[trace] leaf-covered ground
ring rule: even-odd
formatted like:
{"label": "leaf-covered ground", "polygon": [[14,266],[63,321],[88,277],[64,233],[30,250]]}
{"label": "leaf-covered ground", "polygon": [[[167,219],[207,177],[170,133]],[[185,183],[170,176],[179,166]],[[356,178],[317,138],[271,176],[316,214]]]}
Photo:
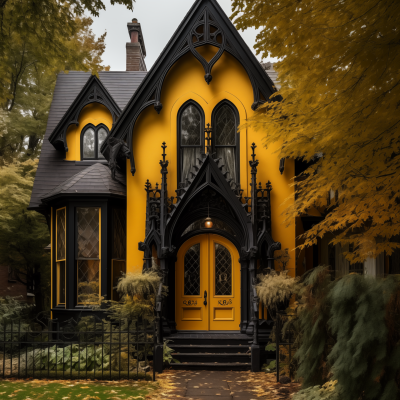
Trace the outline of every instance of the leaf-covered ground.
{"label": "leaf-covered ground", "polygon": [[142,381],[89,381],[83,380],[79,381],[61,380],[54,381],[42,380],[4,380],[0,382],[0,399],[31,400],[129,400],[140,399],[144,400],[148,394],[154,391],[159,386],[155,383]]}
{"label": "leaf-covered ground", "polygon": [[255,373],[248,371],[177,371],[167,370],[162,374],[157,375],[157,382],[161,385],[159,389],[147,397],[154,400],[166,399],[193,400],[212,400],[216,399],[223,400],[290,400],[293,394],[300,389],[300,384],[294,383],[283,384],[276,382],[276,375],[263,372]]}

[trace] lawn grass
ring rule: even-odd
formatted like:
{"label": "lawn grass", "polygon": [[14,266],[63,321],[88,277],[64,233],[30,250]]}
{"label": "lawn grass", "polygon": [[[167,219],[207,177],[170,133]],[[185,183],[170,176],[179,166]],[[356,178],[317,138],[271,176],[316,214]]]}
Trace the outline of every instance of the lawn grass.
{"label": "lawn grass", "polygon": [[0,399],[27,400],[107,400],[122,400],[145,399],[145,396],[150,393],[158,387],[156,383],[143,381],[91,381],[83,380],[79,381],[73,380],[59,380],[55,381],[45,380],[0,380]]}

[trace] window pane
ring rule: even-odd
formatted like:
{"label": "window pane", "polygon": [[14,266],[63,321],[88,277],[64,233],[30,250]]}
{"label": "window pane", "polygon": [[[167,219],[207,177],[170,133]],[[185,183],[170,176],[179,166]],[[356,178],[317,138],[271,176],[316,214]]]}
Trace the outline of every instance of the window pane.
{"label": "window pane", "polygon": [[94,159],[95,157],[95,134],[93,129],[91,128],[90,128],[85,131],[83,138],[83,158],[89,158]]}
{"label": "window pane", "polygon": [[98,131],[98,158],[101,159],[105,157],[100,153],[100,148],[102,144],[106,138],[107,136],[107,132],[104,128],[100,128]]}
{"label": "window pane", "polygon": [[226,177],[235,180],[236,182],[236,149],[231,147],[218,147],[217,149],[216,147],[216,152],[217,158],[222,158],[224,164],[226,169],[229,173],[229,174],[230,175]]}
{"label": "window pane", "polygon": [[121,261],[113,260],[112,263],[112,284],[113,288],[112,291],[113,295],[112,300],[119,301],[121,297],[120,293],[117,292],[116,288],[118,284],[119,279],[126,273],[126,263],[125,261]]}
{"label": "window pane", "polygon": [[78,258],[86,258],[99,259],[99,208],[91,207],[89,208],[77,208],[77,213],[78,235],[77,239],[78,253]]}
{"label": "window pane", "polygon": [[215,294],[225,296],[232,295],[232,261],[230,252],[223,245],[216,243],[215,246]]}
{"label": "window pane", "polygon": [[201,144],[200,137],[201,139],[201,117],[200,113],[196,107],[190,104],[183,112],[181,118],[181,145],[193,145],[193,146]]}
{"label": "window pane", "polygon": [[77,290],[78,296],[78,303],[99,303],[99,271],[100,261],[96,260],[78,260],[78,286]]}
{"label": "window pane", "polygon": [[61,304],[65,304],[65,261],[62,261],[57,263],[58,277],[58,281],[59,285],[58,289],[59,293],[59,303]]}
{"label": "window pane", "polygon": [[57,251],[56,259],[59,260],[64,260],[65,258],[65,249],[66,231],[65,220],[66,214],[66,210],[64,207],[63,209],[57,210],[56,213],[56,221],[57,231],[56,235],[57,241],[57,246],[56,253]]}
{"label": "window pane", "polygon": [[192,171],[192,167],[197,164],[197,158],[200,158],[201,152],[201,148],[199,147],[194,147],[190,148],[181,148],[182,165],[181,178],[181,182],[183,182],[187,184],[187,182],[192,176],[190,172]]}
{"label": "window pane", "polygon": [[112,259],[120,259],[125,260],[126,256],[126,210],[121,209],[117,209],[113,208],[113,246]]}
{"label": "window pane", "polygon": [[200,244],[194,244],[186,253],[184,259],[184,295],[200,295]]}
{"label": "window pane", "polygon": [[234,112],[229,106],[225,105],[218,110],[216,116],[215,145],[236,145],[236,131],[237,129]]}

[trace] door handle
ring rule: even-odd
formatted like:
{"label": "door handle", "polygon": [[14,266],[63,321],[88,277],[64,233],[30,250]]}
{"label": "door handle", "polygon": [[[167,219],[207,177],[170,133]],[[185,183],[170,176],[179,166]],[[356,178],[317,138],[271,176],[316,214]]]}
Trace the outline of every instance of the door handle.
{"label": "door handle", "polygon": [[204,301],[203,303],[206,307],[207,303],[207,291],[204,291]]}

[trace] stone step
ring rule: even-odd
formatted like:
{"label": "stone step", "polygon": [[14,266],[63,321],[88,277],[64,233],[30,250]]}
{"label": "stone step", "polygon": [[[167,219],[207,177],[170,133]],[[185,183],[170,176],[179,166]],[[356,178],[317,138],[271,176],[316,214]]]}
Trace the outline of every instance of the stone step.
{"label": "stone step", "polygon": [[194,362],[207,363],[242,363],[246,363],[251,361],[251,354],[241,353],[173,353],[172,356],[176,359],[181,362],[186,362],[190,363]]}
{"label": "stone step", "polygon": [[201,345],[216,345],[220,346],[231,345],[235,345],[250,346],[252,342],[252,338],[240,336],[237,338],[231,337],[223,338],[219,338],[215,336],[206,337],[202,336],[197,338],[191,337],[186,337],[178,336],[180,337],[169,336],[164,339],[170,340],[169,347],[174,348],[174,345],[194,345],[192,344]]}
{"label": "stone step", "polygon": [[251,362],[245,363],[241,362],[231,363],[224,363],[190,362],[184,362],[182,363],[171,363],[170,366],[172,369],[191,370],[207,370],[240,371],[251,370]]}
{"label": "stone step", "polygon": [[250,345],[227,345],[223,346],[219,345],[211,345],[185,344],[181,344],[169,343],[168,346],[174,350],[179,353],[246,353],[250,349]]}

